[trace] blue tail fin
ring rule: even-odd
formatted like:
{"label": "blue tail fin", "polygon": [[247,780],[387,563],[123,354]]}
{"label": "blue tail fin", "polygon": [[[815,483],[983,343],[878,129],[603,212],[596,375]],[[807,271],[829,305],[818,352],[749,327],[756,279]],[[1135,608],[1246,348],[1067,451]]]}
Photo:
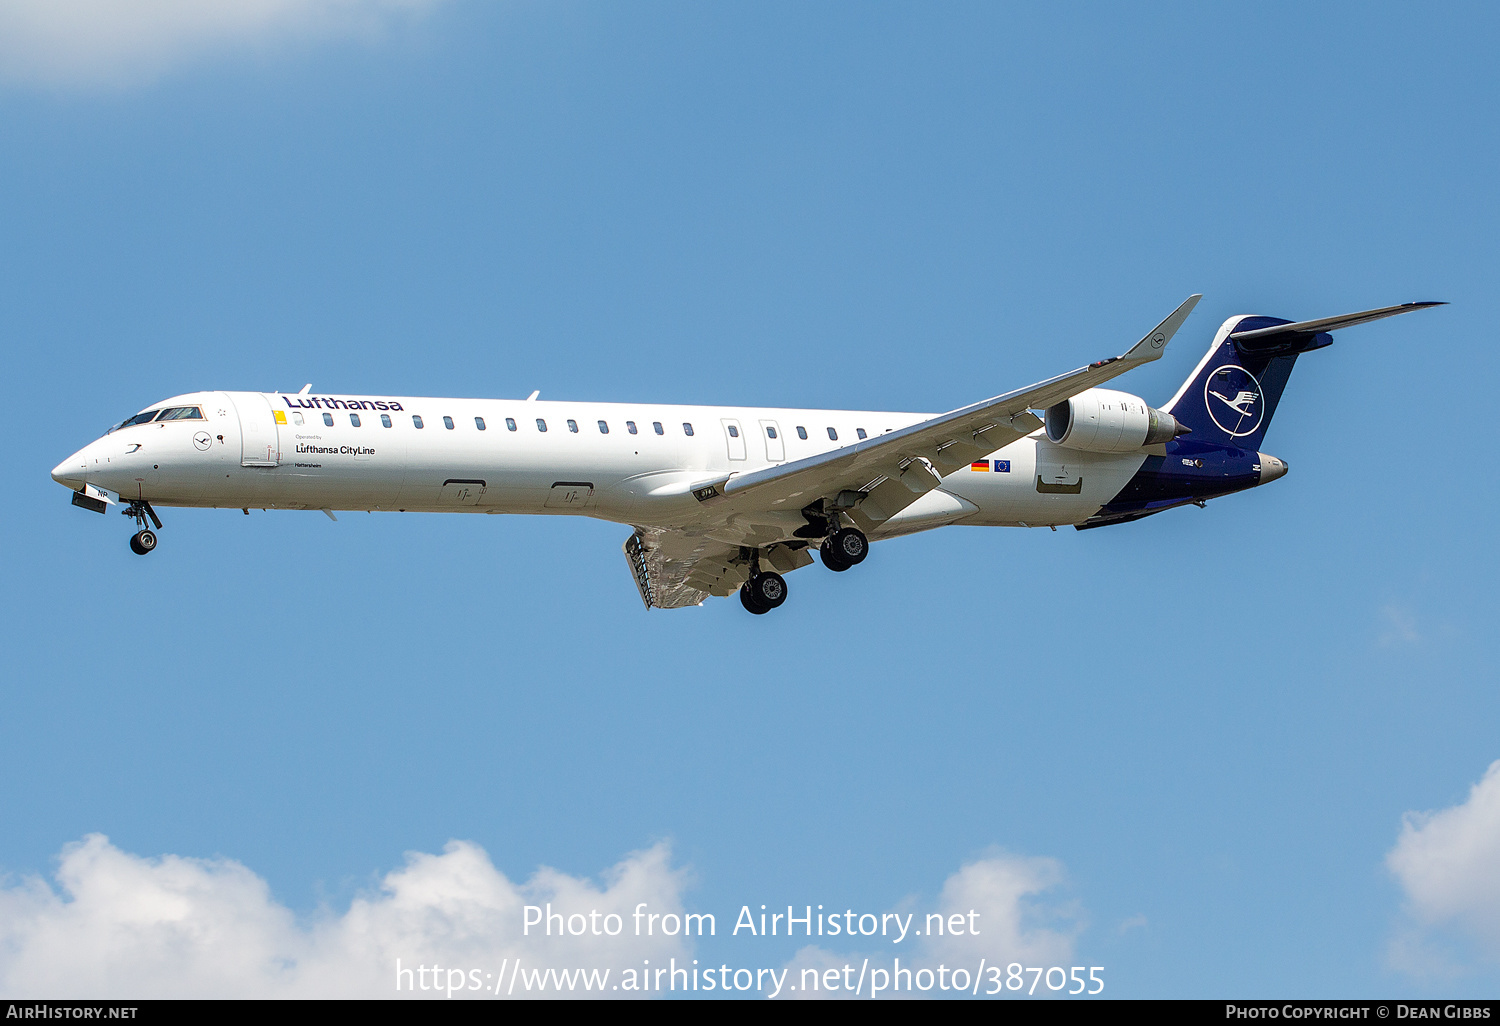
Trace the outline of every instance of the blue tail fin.
{"label": "blue tail fin", "polygon": [[1265,353],[1248,352],[1236,344],[1233,334],[1289,324],[1285,319],[1260,316],[1237,316],[1224,321],[1202,361],[1164,410],[1192,430],[1188,437],[1195,442],[1222,444],[1253,451],[1259,448],[1299,354],[1332,344],[1332,336],[1322,332],[1284,351]]}

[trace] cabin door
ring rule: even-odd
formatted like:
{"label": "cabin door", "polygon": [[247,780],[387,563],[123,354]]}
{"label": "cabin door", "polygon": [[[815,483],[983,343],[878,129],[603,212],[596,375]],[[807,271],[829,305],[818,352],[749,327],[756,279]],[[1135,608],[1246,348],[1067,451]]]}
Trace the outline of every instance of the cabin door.
{"label": "cabin door", "polygon": [[269,401],[263,393],[232,393],[231,398],[236,410],[240,427],[242,454],[241,465],[247,467],[275,467],[279,465],[281,447],[276,419]]}

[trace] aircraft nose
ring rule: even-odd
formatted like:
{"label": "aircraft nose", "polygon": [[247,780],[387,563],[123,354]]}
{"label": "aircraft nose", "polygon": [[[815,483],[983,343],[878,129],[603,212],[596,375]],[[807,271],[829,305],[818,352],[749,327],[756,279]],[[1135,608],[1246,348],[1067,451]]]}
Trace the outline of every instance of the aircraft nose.
{"label": "aircraft nose", "polygon": [[86,467],[85,450],[80,450],[58,465],[51,471],[51,476],[54,481],[74,489],[81,487],[84,482],[84,475]]}

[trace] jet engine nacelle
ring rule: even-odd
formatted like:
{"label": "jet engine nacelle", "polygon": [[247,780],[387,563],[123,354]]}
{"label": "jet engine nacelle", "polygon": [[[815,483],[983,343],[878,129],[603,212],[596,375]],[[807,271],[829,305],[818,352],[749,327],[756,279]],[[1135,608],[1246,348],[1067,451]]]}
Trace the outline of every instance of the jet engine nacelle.
{"label": "jet engine nacelle", "polygon": [[1045,431],[1049,441],[1065,447],[1099,453],[1122,453],[1136,451],[1144,446],[1164,442],[1189,431],[1169,414],[1150,407],[1137,396],[1110,389],[1092,388],[1045,410]]}

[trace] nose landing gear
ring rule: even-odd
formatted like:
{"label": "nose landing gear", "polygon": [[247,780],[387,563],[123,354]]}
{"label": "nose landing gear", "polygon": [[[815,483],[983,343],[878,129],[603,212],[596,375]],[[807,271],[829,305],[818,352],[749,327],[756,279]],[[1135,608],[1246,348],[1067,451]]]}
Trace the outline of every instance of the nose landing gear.
{"label": "nose landing gear", "polygon": [[130,503],[121,513],[135,520],[140,529],[130,540],[130,549],[138,555],[144,555],[153,551],[157,544],[157,536],[147,525],[148,520],[159,531],[163,525],[148,501],[138,500]]}

